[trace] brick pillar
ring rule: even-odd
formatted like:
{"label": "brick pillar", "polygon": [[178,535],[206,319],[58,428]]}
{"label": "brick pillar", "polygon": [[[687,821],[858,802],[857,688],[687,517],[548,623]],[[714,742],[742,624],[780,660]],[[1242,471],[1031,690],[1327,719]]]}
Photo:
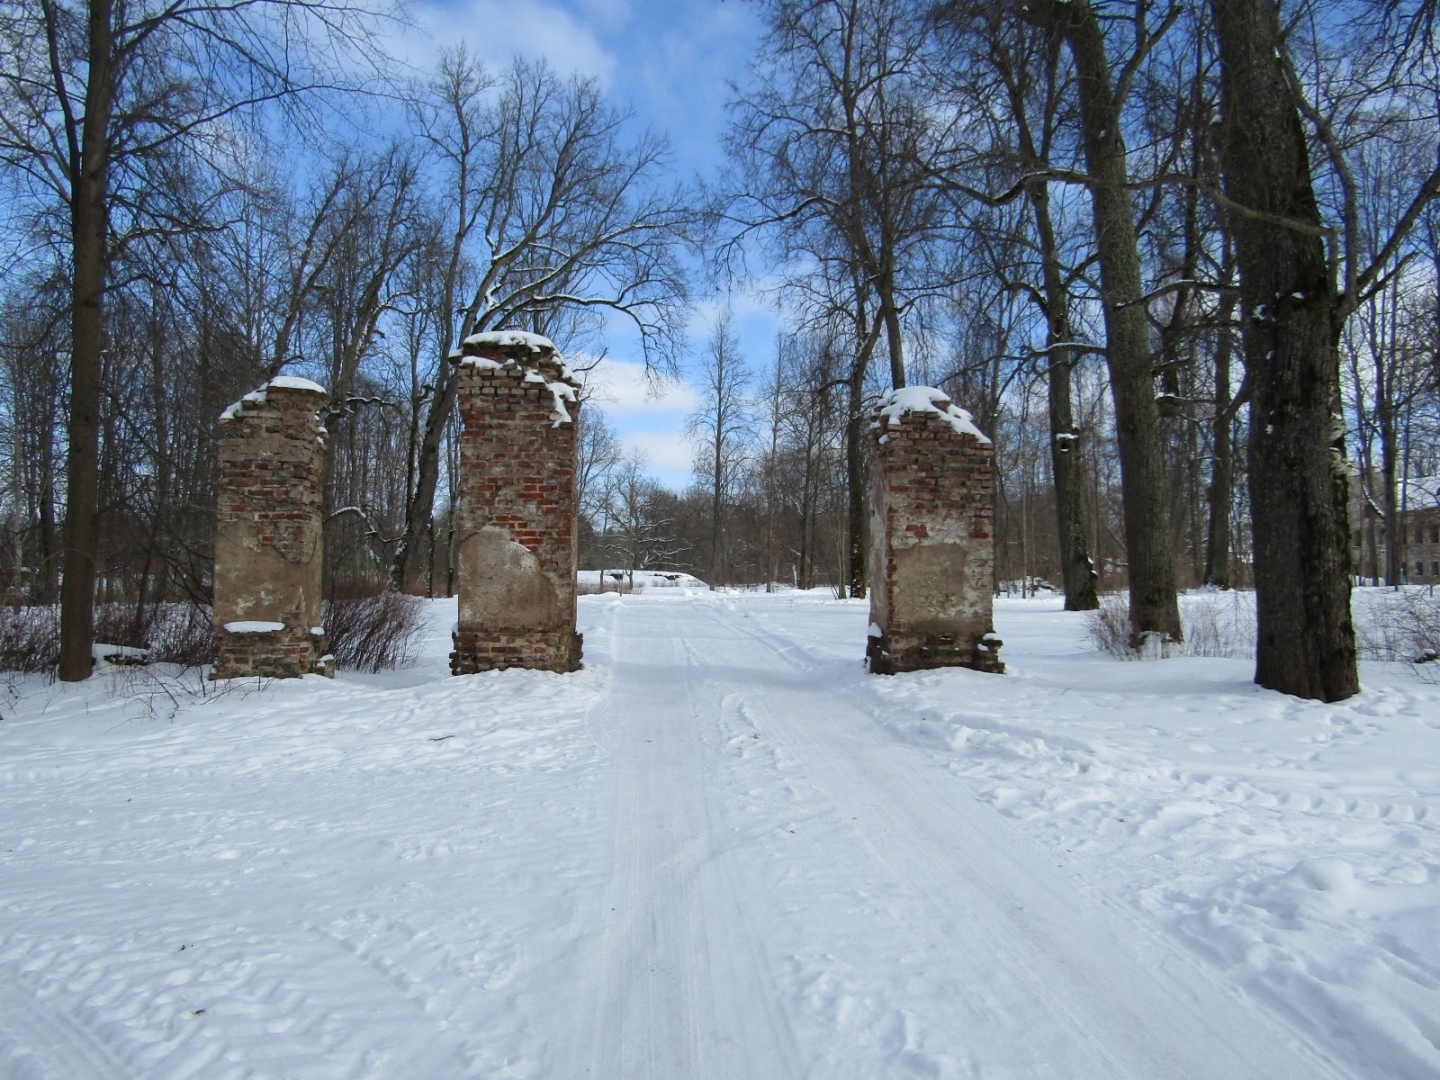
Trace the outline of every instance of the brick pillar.
{"label": "brick pillar", "polygon": [[321,621],[322,515],[322,477],[326,435],[317,414],[329,396],[321,386],[304,379],[280,377],[242,399],[221,415],[213,612],[218,656],[211,679],[251,676],[294,677],[309,673],[334,674]]}
{"label": "brick pillar", "polygon": [[957,665],[1000,674],[1005,669],[997,653],[1002,642],[993,634],[993,446],[964,411],[954,406],[943,392],[929,387],[910,387],[886,396],[871,423],[874,463],[871,498],[871,622],[867,655],[871,672],[884,674]]}
{"label": "brick pillar", "polygon": [[551,343],[539,335],[505,331],[474,335],[465,341],[457,365],[458,405],[462,424],[457,518],[459,615],[450,666],[454,675],[515,667],[566,672],[580,667],[582,640],[576,629],[576,494],[578,386]]}

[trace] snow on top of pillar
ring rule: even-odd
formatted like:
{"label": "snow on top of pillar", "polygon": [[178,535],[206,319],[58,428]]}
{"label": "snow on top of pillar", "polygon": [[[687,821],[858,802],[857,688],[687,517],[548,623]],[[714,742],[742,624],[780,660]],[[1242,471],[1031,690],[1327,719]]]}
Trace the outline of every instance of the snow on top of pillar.
{"label": "snow on top of pillar", "polygon": [[[551,414],[552,428],[570,423],[571,418],[566,403],[575,403],[578,399],[577,387],[573,383],[573,378],[567,368],[562,366],[562,374],[564,381],[547,380],[543,375],[533,369],[524,369],[524,381],[545,386],[552,395],[554,408]],[[477,364],[486,362],[477,359]]]}
{"label": "snow on top of pillar", "polygon": [[276,621],[250,620],[243,620],[224,623],[224,629],[227,633],[240,634],[278,633],[285,629],[285,623]]}
{"label": "snow on top of pillar", "polygon": [[503,330],[501,331],[488,331],[472,335],[464,339],[464,344],[475,347],[506,348],[523,347],[534,353],[558,352],[552,341],[542,335],[516,330]]}
{"label": "snow on top of pillar", "polygon": [[263,404],[268,400],[265,387],[246,394],[242,398],[226,407],[219,416],[220,422],[230,421],[235,418],[246,403]]}
{"label": "snow on top of pillar", "polygon": [[306,391],[317,393],[328,397],[328,391],[321,385],[311,380],[292,376],[279,376],[274,378],[267,384],[267,388]]}
{"label": "snow on top of pillar", "polygon": [[[571,422],[571,416],[566,403],[575,403],[578,399],[577,388],[569,382],[563,381],[549,381],[546,388],[551,392],[554,408],[551,414],[552,427],[557,427]],[[569,377],[568,369],[564,374]]]}
{"label": "snow on top of pillar", "polygon": [[291,376],[279,376],[272,379],[264,386],[245,395],[240,399],[225,408],[218,419],[223,423],[234,419],[246,404],[263,405],[268,401],[268,390],[273,389],[306,391],[328,397],[328,391],[318,383],[307,379]]}
{"label": "snow on top of pillar", "polygon": [[512,365],[524,367],[524,361],[513,354],[521,350],[559,364],[562,379],[578,387],[579,383],[564,361],[558,350],[550,339],[538,334],[515,330],[480,332],[465,338],[461,345],[469,349],[494,351],[509,354],[502,359],[484,356],[466,355],[463,349],[451,352],[450,359],[459,365],[498,370]]}
{"label": "snow on top of pillar", "polygon": [[933,413],[945,417],[957,433],[973,435],[978,441],[988,444],[992,441],[980,431],[967,411],[954,405],[947,394],[933,387],[913,386],[892,391],[882,399],[879,410],[879,416],[884,418],[890,427],[899,426],[905,413]]}
{"label": "snow on top of pillar", "polygon": [[518,367],[523,373],[524,382],[544,384],[552,395],[554,408],[551,414],[552,427],[570,423],[571,417],[566,403],[578,402],[578,381],[563,360],[553,343],[542,335],[516,330],[479,332],[464,339],[463,345],[472,349],[488,349],[513,352],[522,349],[558,364],[560,379],[552,380],[513,355],[502,360],[494,357],[467,355],[459,356],[451,355],[453,360],[463,366],[499,370],[513,366]]}

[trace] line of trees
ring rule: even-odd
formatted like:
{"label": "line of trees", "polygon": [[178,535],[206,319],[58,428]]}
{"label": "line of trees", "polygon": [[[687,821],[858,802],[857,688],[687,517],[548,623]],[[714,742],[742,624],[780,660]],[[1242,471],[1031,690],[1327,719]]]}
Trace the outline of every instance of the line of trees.
{"label": "line of trees", "polygon": [[[925,7],[891,0],[765,0],[768,33],[735,105],[729,146],[734,167],[712,194],[723,268],[734,274],[758,251],[800,325],[837,341],[849,368],[852,495],[871,360],[889,359],[889,387],[919,377],[953,389],[992,431],[1043,381],[1048,400],[1053,523],[1068,607],[1095,604],[1084,500],[1074,473],[1085,452],[1072,398],[1078,374],[1100,361],[1109,392],[1109,438],[1118,468],[1119,534],[1128,575],[1132,642],[1178,640],[1177,569],[1203,556],[1205,582],[1231,583],[1237,501],[1249,503],[1247,562],[1258,593],[1257,681],[1305,697],[1340,699],[1359,689],[1349,608],[1351,471],[1345,438],[1342,370],[1348,370],[1362,462],[1380,450],[1379,485],[1393,522],[1402,458],[1396,415],[1434,397],[1437,275],[1431,224],[1438,210],[1435,9],[1427,2],[1328,4],[1222,0],[1194,6],[1148,0],[949,0]],[[851,503],[848,534],[857,552],[863,541],[860,505]],[[863,559],[853,559],[849,591],[863,591]],[[1379,335],[1355,347],[1359,325]]]}
{"label": "line of trees", "polygon": [[[625,455],[598,402],[588,402],[581,413],[581,568],[623,573],[640,569],[689,572],[714,585],[825,587],[845,596],[850,589],[847,445],[848,410],[841,348],[837,342],[802,331],[781,334],[763,357],[747,355],[734,340],[730,313],[720,313],[695,357],[691,381],[704,392],[687,426],[694,455],[691,483],[682,491],[671,491],[648,472],[643,456]],[[1048,441],[1043,389],[1033,379],[1006,392],[995,414],[997,455],[1002,482],[997,511],[997,585],[1018,590],[1048,589],[1062,578],[1060,551],[1048,523],[1053,517],[1054,489],[1044,463]],[[1085,449],[1077,452],[1076,475],[1096,513],[1083,522],[1087,544],[1100,553],[1109,586],[1122,587],[1126,578],[1119,526],[1118,478],[1104,381],[1086,371],[1079,378],[1080,427],[1088,433]],[[876,398],[880,387],[871,384],[866,400]]]}
{"label": "line of trees", "polygon": [[[1179,639],[1178,586],[1253,583],[1259,594],[1258,681],[1305,697],[1342,698],[1357,688],[1349,607],[1352,492],[1371,502],[1396,538],[1406,476],[1439,471],[1440,222],[1433,0],[1215,0],[1187,7],[1167,0],[755,0],[766,28],[745,80],[733,89],[725,171],[696,192],[675,182],[662,138],[637,132],[595,83],[524,61],[493,69],[459,47],[404,85],[388,77],[377,5],[317,0],[0,0],[0,149],[7,214],[0,221],[0,423],[6,596],[62,607],[62,678],[86,674],[96,601],[131,605],[138,634],[155,604],[208,592],[216,414],[230,401],[280,372],[310,375],[331,388],[326,573],[414,591],[448,590],[456,440],[450,355],[466,333],[505,326],[547,333],[570,355],[603,355],[610,319],[628,322],[653,370],[672,373],[687,348],[687,249],[703,253],[716,286],[768,293],[786,325],[770,356],[745,356],[725,316],[690,351],[704,404],[691,419],[696,483],[684,494],[660,489],[588,406],[581,444],[586,558],[621,568],[682,564],[715,582],[793,580],[865,595],[866,420],[879,392],[913,382],[943,386],[997,440],[1001,577],[1055,580],[1071,609],[1092,608],[1104,579],[1129,585],[1133,641]],[[1382,576],[1399,581],[1404,551],[1388,543]]]}
{"label": "line of trees", "polygon": [[7,596],[60,605],[61,679],[88,677],[96,604],[132,604],[137,636],[160,603],[179,595],[208,597],[213,524],[215,419],[226,404],[282,372],[313,376],[333,393],[326,419],[332,445],[326,481],[327,573],[423,589],[447,565],[444,514],[456,456],[452,354],[464,334],[507,325],[547,334],[574,348],[594,343],[607,311],[631,321],[647,362],[664,371],[674,363],[688,295],[679,249],[690,239],[694,205],[666,169],[666,145],[658,137],[629,134],[626,114],[607,100],[596,82],[523,60],[492,70],[460,47],[442,55],[432,74],[402,83],[386,76],[383,7],[349,0],[202,0],[6,0],[0,7],[0,157],[5,207],[0,329]]}

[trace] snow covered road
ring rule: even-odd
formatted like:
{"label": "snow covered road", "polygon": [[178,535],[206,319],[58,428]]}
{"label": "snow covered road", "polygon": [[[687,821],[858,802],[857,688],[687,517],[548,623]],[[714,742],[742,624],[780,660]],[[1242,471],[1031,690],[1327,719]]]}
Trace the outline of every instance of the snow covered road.
{"label": "snow covered road", "polygon": [[615,682],[602,708],[619,808],[614,825],[626,836],[614,861],[618,923],[605,931],[603,952],[622,957],[621,974],[598,979],[601,1050],[592,1056],[596,1075],[621,1077],[964,1076],[989,1077],[1062,1075],[1077,1080],[1323,1076],[1325,1069],[1175,950],[1078,894],[1078,883],[1055,869],[1053,859],[980,804],[929,754],[888,735],[864,707],[867,679],[854,662],[834,663],[806,654],[801,644],[712,604],[672,604],[656,611],[615,604],[606,630]]}
{"label": "snow covered road", "polygon": [[[1251,842],[1253,820],[1211,796],[1196,820],[1234,822],[1220,841],[1174,826],[1174,808],[1201,804],[1185,770],[1150,760],[1175,728],[1131,748],[1101,725],[1105,702],[1074,693],[1078,666],[1103,683],[1154,673],[1173,682],[1164,698],[1219,714],[1243,697],[1251,722],[1294,702],[1239,686],[1227,661],[1124,665],[1076,652],[1070,616],[1033,607],[1016,613],[1012,677],[949,672],[877,680],[861,671],[865,607],[808,597],[676,595],[584,598],[585,670],[569,677],[517,672],[448,679],[438,633],[418,668],[385,677],[279,684],[138,713],[99,679],[80,689],[28,686],[0,729],[0,1077],[35,1078],[599,1077],[626,1080],[948,1077],[994,1080],[1143,1080],[1440,1076],[1440,1050],[1424,1031],[1440,992],[1431,941],[1440,859],[1428,789],[1384,831],[1396,860],[1384,873],[1416,886],[1381,927],[1376,904],[1356,914],[1354,941],[1371,960],[1407,956],[1407,981],[1297,977],[1338,955],[1327,942],[1337,914],[1299,911],[1273,934],[1263,904],[1207,936],[1194,931],[1195,894],[1243,883],[1279,844],[1308,852],[1318,805]],[[1395,738],[1431,737],[1426,691],[1368,701],[1400,707]],[[1311,768],[1312,735],[1352,715],[1325,705],[1295,721],[1295,769]],[[1251,748],[1217,753],[1217,768],[1252,774]],[[1225,933],[1272,951],[1231,963]],[[1373,790],[1417,773],[1374,768],[1364,773]],[[1232,871],[1216,886],[1207,856],[1218,842]],[[1090,833],[1111,838],[1101,862],[1082,854]],[[1262,748],[1273,775],[1287,768],[1275,740]],[[1173,825],[1163,847],[1146,825]]]}

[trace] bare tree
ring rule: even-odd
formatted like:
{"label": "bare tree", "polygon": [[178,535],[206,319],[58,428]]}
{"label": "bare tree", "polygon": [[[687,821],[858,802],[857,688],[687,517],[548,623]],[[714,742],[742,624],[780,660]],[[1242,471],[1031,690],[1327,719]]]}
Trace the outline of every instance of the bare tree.
{"label": "bare tree", "polygon": [[662,498],[664,491],[646,471],[646,460],[642,452],[634,451],[621,461],[612,474],[606,502],[607,529],[605,539],[619,570],[625,571],[633,588],[634,571],[653,566],[673,554],[676,547],[672,517],[665,512]]}
{"label": "bare tree", "polygon": [[[972,241],[972,246],[1005,265],[984,266],[984,271],[1031,300],[1044,322],[1044,346],[1035,359],[1047,376],[1050,452],[1060,568],[1068,611],[1098,607],[1095,570],[1086,539],[1080,468],[1083,455],[1073,409],[1072,372],[1084,356],[1072,318],[1073,294],[1088,268],[1086,257],[1068,258],[1063,230],[1064,212],[1052,209],[1050,166],[1071,166],[1073,116],[1071,74],[1060,34],[1013,17],[1004,5],[956,2],[939,7],[937,24],[952,79],[946,94],[960,105],[991,118],[988,152],[979,156],[1009,186],[1019,179],[1033,222],[1017,245],[1030,249],[1021,255],[1014,240]],[[957,208],[982,236],[1005,221],[997,212],[973,210],[975,199],[963,190]]]}
{"label": "bare tree", "polygon": [[592,400],[587,401],[579,416],[577,438],[576,502],[580,512],[596,524],[601,517],[608,494],[612,474],[622,461],[622,451],[616,435]]}
{"label": "bare tree", "polygon": [[752,403],[747,395],[753,376],[741,354],[728,308],[717,317],[701,360],[696,387],[705,402],[687,420],[687,431],[697,443],[696,473],[705,485],[710,502],[709,580],[712,587],[727,582],[725,538],[727,503],[737,480],[746,444],[753,436]]}
{"label": "bare tree", "polygon": [[62,347],[64,314],[57,283],[29,283],[27,303],[9,297],[0,313],[0,391],[7,406],[0,409],[4,424],[3,458],[6,490],[0,508],[6,519],[7,545],[11,560],[13,598],[27,592],[42,603],[54,603],[59,580],[58,496],[60,492],[62,405],[66,372]]}
{"label": "bare tree", "polygon": [[626,117],[607,104],[596,81],[577,77],[562,79],[542,64],[518,62],[493,78],[477,60],[460,50],[443,56],[438,77],[414,105],[415,123],[440,171],[432,197],[444,210],[444,234],[436,248],[442,266],[432,328],[435,336],[404,532],[393,559],[392,576],[399,586],[413,585],[423,567],[424,545],[441,473],[441,445],[454,401],[455,385],[450,358],[465,335],[512,325],[573,340],[581,330],[574,320],[604,310],[619,313],[639,330],[647,362],[667,370],[682,338],[686,283],[676,252],[692,221],[683,193],[663,180],[667,150],[663,141],[648,135],[627,143],[622,136]]}
{"label": "bare tree", "polygon": [[952,120],[927,107],[922,61],[926,34],[917,10],[897,0],[772,0],[764,6],[769,31],[749,84],[732,107],[736,118],[726,140],[740,168],[725,213],[743,232],[763,231],[785,259],[840,259],[858,269],[873,296],[874,319],[889,352],[891,385],[899,388],[906,383],[903,319],[909,307],[946,280],[941,240],[950,222],[936,177],[939,157],[950,147]]}
{"label": "bare tree", "polygon": [[734,257],[757,237],[778,264],[790,302],[811,331],[830,335],[848,362],[843,378],[848,396],[848,589],[851,595],[865,595],[864,429],[866,388],[871,360],[883,344],[889,362],[888,383],[895,388],[906,385],[907,321],[916,306],[949,282],[948,250],[954,224],[938,181],[962,114],[932,108],[923,67],[927,34],[921,8],[895,0],[770,0],[762,8],[769,28],[746,85],[735,90],[734,119],[726,140],[736,167],[720,186],[717,213],[729,231],[723,254]]}
{"label": "bare tree", "polygon": [[1256,682],[1307,699],[1340,700],[1359,690],[1350,602],[1347,480],[1343,466],[1343,433],[1332,420],[1339,400],[1337,342],[1340,302],[1326,257],[1300,110],[1287,82],[1281,57],[1282,33],[1276,9],[1262,0],[1215,0],[1212,6],[1222,62],[1223,157],[1225,192],[1238,219],[1235,231],[1245,329],[1245,357],[1254,385],[1249,455],[1258,621]]}
{"label": "bare tree", "polygon": [[256,0],[250,3],[213,3],[208,0],[38,0],[38,4],[7,0],[0,15],[4,62],[0,72],[0,156],[24,174],[38,209],[57,223],[71,267],[69,408],[59,677],[70,682],[88,677],[91,668],[98,529],[101,366],[106,343],[105,308],[108,272],[120,241],[158,223],[150,219],[152,181],[145,176],[146,165],[178,143],[199,144],[217,121],[262,103],[293,100],[318,83],[340,82],[335,70],[318,70],[339,54],[372,53],[374,5],[323,0]]}
{"label": "bare tree", "polygon": [[1115,75],[1100,21],[1089,0],[1039,0],[1025,8],[1028,17],[1057,31],[1066,41],[1075,65],[1080,109],[1081,140],[1085,153],[1100,274],[1106,335],[1105,353],[1111,379],[1124,499],[1125,534],[1130,576],[1130,615],[1134,645],[1149,634],[1176,641],[1182,637],[1168,518],[1165,474],[1140,261],[1122,112],[1131,82],[1152,45],[1179,14],[1176,8],[1151,27],[1148,3],[1134,8],[1132,51]]}
{"label": "bare tree", "polygon": [[[1367,24],[1372,8],[1356,6],[1342,54],[1330,55],[1336,20],[1304,5],[1284,28],[1275,9],[1257,0],[1211,0],[1221,65],[1224,196],[1235,230],[1247,364],[1254,389],[1250,436],[1250,483],[1259,630],[1255,681],[1300,696],[1334,701],[1359,690],[1350,606],[1349,500],[1337,345],[1351,316],[1399,275],[1418,253],[1408,246],[1413,231],[1440,194],[1440,164],[1393,170],[1383,183],[1394,195],[1366,201],[1365,174],[1377,171],[1355,152],[1377,136],[1400,144],[1420,131],[1433,140],[1433,47],[1412,33],[1434,14],[1430,5],[1387,4],[1400,23]],[[1401,73],[1431,72],[1430,85],[1415,94]]]}

